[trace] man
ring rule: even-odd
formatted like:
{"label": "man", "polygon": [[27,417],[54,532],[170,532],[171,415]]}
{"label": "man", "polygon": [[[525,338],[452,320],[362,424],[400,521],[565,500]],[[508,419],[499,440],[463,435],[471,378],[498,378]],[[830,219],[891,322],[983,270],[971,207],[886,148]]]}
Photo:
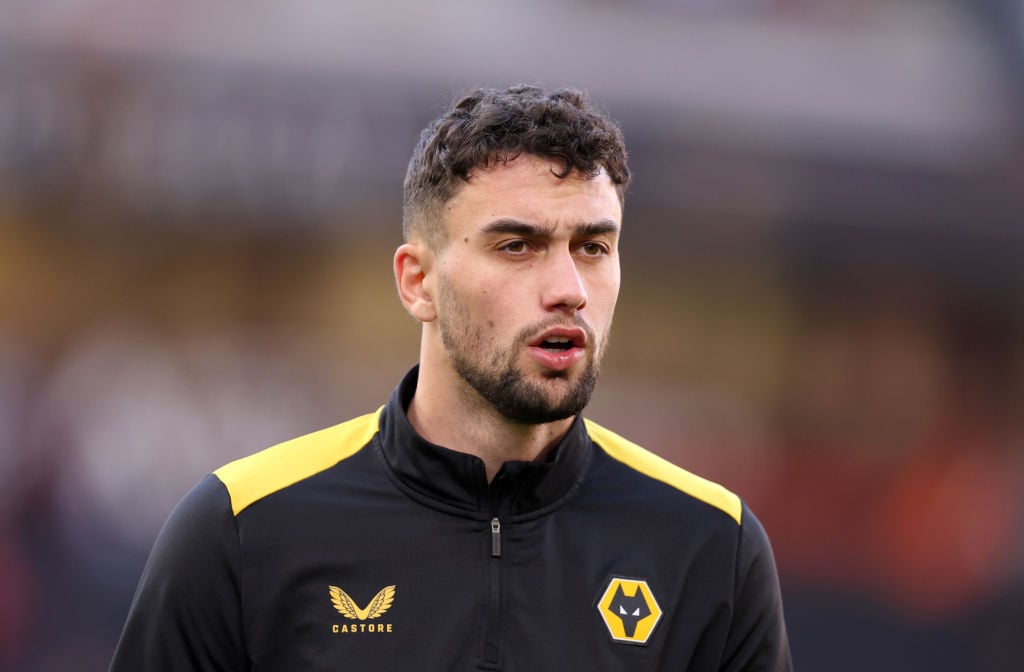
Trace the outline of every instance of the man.
{"label": "man", "polygon": [[483,670],[537,671],[590,670],[789,670],[791,666],[774,563],[764,530],[739,498],[723,488],[684,471],[580,416],[594,389],[619,290],[618,244],[629,174],[621,132],[576,92],[519,88],[473,91],[424,131],[405,180],[404,242],[394,254],[399,299],[422,326],[420,359],[381,410],[228,464],[203,480],[175,510],[153,548],[112,665],[112,671]]}

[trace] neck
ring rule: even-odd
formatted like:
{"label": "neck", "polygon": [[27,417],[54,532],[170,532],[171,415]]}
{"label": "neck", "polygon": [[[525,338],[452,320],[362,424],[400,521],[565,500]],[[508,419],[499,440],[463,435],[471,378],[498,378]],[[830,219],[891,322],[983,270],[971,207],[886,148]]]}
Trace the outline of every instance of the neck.
{"label": "neck", "polygon": [[573,422],[573,418],[542,424],[531,425],[514,422],[499,413],[449,367],[431,366],[427,361],[421,361],[417,389],[407,411],[409,422],[424,439],[447,448],[479,457],[485,465],[488,482],[492,481],[503,463],[510,461],[533,461],[542,459],[555,447],[568,431]]}

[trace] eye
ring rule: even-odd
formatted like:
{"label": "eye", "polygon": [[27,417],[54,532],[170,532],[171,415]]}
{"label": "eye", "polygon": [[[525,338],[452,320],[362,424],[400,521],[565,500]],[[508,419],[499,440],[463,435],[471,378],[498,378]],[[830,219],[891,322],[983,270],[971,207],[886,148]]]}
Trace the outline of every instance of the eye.
{"label": "eye", "polygon": [[527,241],[520,239],[516,239],[505,242],[498,246],[497,250],[513,255],[521,255],[526,253],[530,250]]}
{"label": "eye", "polygon": [[609,254],[609,249],[607,245],[603,243],[595,241],[586,241],[579,245],[579,250],[584,256],[593,257],[603,256]]}

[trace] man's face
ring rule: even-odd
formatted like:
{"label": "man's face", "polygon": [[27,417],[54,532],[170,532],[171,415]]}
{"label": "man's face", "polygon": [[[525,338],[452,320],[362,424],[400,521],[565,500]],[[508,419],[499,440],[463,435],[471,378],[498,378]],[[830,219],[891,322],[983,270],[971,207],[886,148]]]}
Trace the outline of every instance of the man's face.
{"label": "man's face", "polygon": [[589,180],[574,172],[564,179],[554,175],[561,165],[528,154],[475,172],[443,209],[443,221],[449,241],[438,254],[437,325],[449,363],[460,378],[508,419],[525,424],[547,423],[573,416],[586,406],[596,383],[600,361],[607,343],[620,281],[618,246],[622,210],[614,184],[604,172]]}

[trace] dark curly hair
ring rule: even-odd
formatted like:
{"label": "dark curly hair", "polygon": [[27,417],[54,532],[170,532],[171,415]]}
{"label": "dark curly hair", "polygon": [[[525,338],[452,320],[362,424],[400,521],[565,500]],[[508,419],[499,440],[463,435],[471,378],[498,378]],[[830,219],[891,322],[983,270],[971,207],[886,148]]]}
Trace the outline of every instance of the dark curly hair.
{"label": "dark curly hair", "polygon": [[415,232],[421,235],[437,250],[448,240],[440,221],[440,210],[454,195],[460,185],[469,179],[474,168],[509,161],[524,153],[563,162],[564,168],[554,174],[564,179],[575,170],[589,178],[597,176],[603,169],[615,184],[621,203],[630,180],[627,155],[621,130],[613,121],[593,109],[585,93],[570,89],[560,89],[547,93],[534,86],[516,86],[504,90],[478,89],[468,92],[448,111],[425,128],[411,158],[404,181],[403,232],[407,241]]}

